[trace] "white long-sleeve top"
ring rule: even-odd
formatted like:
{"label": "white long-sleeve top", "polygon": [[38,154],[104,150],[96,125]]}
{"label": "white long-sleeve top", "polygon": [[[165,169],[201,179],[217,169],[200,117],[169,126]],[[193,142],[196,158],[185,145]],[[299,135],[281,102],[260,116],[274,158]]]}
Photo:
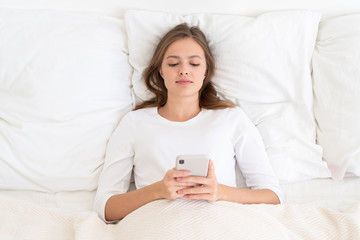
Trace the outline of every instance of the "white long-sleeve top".
{"label": "white long-sleeve top", "polygon": [[175,166],[177,155],[190,154],[207,154],[214,163],[216,178],[220,184],[236,187],[235,165],[237,164],[245,178],[247,186],[253,189],[270,189],[277,194],[281,202],[283,202],[283,195],[277,179],[269,162],[261,136],[255,126],[239,107],[219,110],[209,110],[203,109],[196,117],[184,122],[176,122],[170,121],[160,116],[156,108],[147,108],[127,113],[113,133],[108,143],[103,171],[100,176],[94,207],[101,219],[105,220],[104,212],[106,203],[111,196],[127,192],[130,184],[131,173],[133,168],[136,188],[138,189],[163,179],[167,171]]}

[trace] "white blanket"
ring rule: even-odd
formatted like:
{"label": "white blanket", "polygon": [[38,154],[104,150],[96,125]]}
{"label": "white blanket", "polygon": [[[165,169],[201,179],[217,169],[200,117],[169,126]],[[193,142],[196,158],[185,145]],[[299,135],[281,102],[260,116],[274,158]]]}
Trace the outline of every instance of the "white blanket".
{"label": "white blanket", "polygon": [[74,231],[73,232],[74,217],[63,214],[59,212],[47,209],[37,205],[11,199],[0,198],[0,240],[30,240],[34,239],[41,240],[68,240],[73,239]]}
{"label": "white blanket", "polygon": [[295,204],[286,204],[277,206],[269,205],[243,205],[226,202],[209,203],[204,201],[192,201],[180,199],[174,201],[160,200],[152,202],[133,212],[117,224],[104,224],[93,211],[71,216],[35,205],[7,199],[0,199],[0,239],[52,239],[84,239],[88,240],[95,239],[209,239],[324,239],[360,239],[360,203],[355,204],[349,209],[342,213],[315,206]]}

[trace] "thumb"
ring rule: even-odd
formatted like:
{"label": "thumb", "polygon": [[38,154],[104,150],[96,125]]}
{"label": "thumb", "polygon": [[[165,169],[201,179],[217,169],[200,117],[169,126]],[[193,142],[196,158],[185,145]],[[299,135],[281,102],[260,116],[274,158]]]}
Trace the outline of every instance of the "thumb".
{"label": "thumb", "polygon": [[207,177],[215,177],[215,168],[212,160],[210,158],[209,163]]}

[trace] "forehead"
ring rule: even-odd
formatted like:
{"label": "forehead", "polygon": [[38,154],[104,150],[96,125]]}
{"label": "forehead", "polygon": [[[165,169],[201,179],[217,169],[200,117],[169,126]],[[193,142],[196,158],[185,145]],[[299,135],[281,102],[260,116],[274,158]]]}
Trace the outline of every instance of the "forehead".
{"label": "forehead", "polygon": [[175,41],[169,46],[165,53],[165,57],[170,55],[184,57],[196,55],[198,55],[203,58],[205,54],[203,49],[200,45],[200,44],[196,42],[193,38],[187,37],[188,38],[183,38]]}

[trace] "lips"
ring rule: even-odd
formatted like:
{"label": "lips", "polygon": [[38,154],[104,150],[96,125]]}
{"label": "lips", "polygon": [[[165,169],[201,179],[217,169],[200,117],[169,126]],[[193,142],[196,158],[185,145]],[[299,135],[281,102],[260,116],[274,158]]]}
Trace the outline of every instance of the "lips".
{"label": "lips", "polygon": [[184,85],[188,85],[192,83],[192,81],[187,79],[183,79],[176,81],[177,84]]}

